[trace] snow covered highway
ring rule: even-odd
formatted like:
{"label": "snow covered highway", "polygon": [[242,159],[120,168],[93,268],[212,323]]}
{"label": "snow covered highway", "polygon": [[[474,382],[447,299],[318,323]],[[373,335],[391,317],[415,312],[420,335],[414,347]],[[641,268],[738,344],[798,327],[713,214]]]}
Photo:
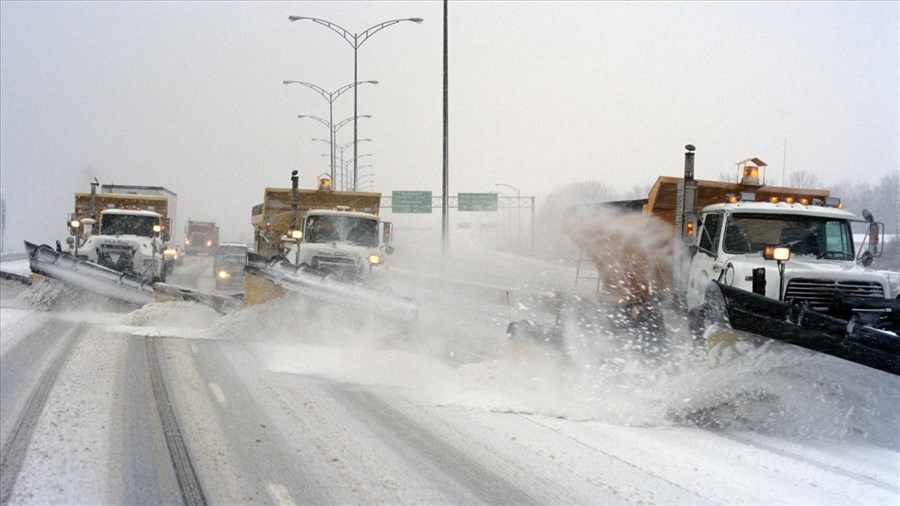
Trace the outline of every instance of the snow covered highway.
{"label": "snow covered highway", "polygon": [[[223,315],[194,302],[164,302],[135,307],[104,303],[60,288],[25,287],[3,279],[0,403],[2,446],[2,504],[352,504],[896,504],[900,498],[900,380],[895,376],[798,349],[772,345],[714,368],[687,352],[674,353],[664,365],[609,348],[607,360],[564,363],[551,356],[508,349],[504,333],[511,311],[529,306],[528,295],[567,275],[560,267],[476,252],[466,267],[447,266],[448,281],[442,283],[427,258],[399,263],[394,289],[415,295],[421,311],[418,331],[406,337],[351,313],[328,319],[322,309],[290,296]],[[210,290],[213,282],[210,258],[189,256],[172,281]],[[26,261],[2,263],[3,271],[27,272]]]}

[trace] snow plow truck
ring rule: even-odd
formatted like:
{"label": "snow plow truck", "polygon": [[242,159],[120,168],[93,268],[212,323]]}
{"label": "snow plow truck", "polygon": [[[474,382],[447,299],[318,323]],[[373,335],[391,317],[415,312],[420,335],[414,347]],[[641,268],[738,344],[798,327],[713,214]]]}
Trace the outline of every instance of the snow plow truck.
{"label": "snow plow truck", "polygon": [[297,171],[292,171],[292,188],[266,188],[263,202],[253,207],[251,220],[254,230],[256,253],[249,253],[245,268],[244,299],[248,305],[261,303],[289,292],[295,292],[332,305],[352,308],[405,322],[414,322],[417,317],[417,305],[414,299],[394,294],[387,285],[385,260],[392,252],[392,223],[382,221],[379,215],[381,193],[332,190],[330,177],[324,174],[318,178],[316,189],[299,189]]}
{"label": "snow plow truck", "polygon": [[[765,162],[754,157],[738,162],[738,183],[694,179],[694,146],[687,145],[682,178],[660,176],[645,199],[610,202],[572,208],[562,223],[564,232],[590,260],[599,275],[594,296],[561,296],[556,302],[556,323],[544,324],[529,320],[511,321],[506,332],[510,340],[562,344],[566,321],[586,327],[597,323],[662,347],[667,338],[666,313],[686,318],[693,338],[712,348],[726,346],[742,337],[775,339],[895,374],[900,374],[900,299],[892,299],[888,281],[882,273],[868,268],[881,253],[884,226],[863,210],[862,219],[847,211],[828,190],[765,186]],[[854,245],[853,224],[866,230],[861,246]]]}
{"label": "snow plow truck", "polygon": [[219,228],[215,222],[207,221],[199,221],[189,219],[185,227],[184,251],[186,255],[195,255],[199,254],[212,255],[218,246],[219,242]]}
{"label": "snow plow truck", "polygon": [[239,300],[177,288],[165,283],[173,258],[167,253],[175,251],[167,245],[175,220],[176,194],[162,187],[111,185],[102,185],[94,179],[90,193],[75,192],[75,210],[69,217],[68,251],[64,251],[58,240],[55,248],[45,244],[41,245],[25,242],[33,278],[50,277],[92,292],[118,300],[141,305],[156,301],[175,300],[186,300],[204,303],[221,312],[241,305]]}
{"label": "snow plow truck", "polygon": [[[384,278],[385,257],[392,253],[392,225],[379,218],[380,193],[331,191],[330,178],[320,176],[318,190],[299,190],[296,170],[292,175],[292,189],[266,188],[263,203],[253,208],[252,222],[256,231],[256,253],[248,253],[244,267],[244,293],[236,296],[207,293],[166,284],[163,254],[169,228],[162,205],[166,200],[155,195],[101,195],[96,192],[97,182],[88,196],[76,195],[76,211],[71,222],[70,251],[64,252],[57,241],[57,248],[25,242],[33,277],[50,277],[111,298],[137,304],[144,304],[156,301],[183,300],[205,304],[222,313],[259,303],[293,292],[335,308],[348,309],[355,313],[373,314],[394,322],[400,321],[404,328],[418,320],[416,299],[394,295]],[[101,219],[98,229],[93,227],[95,213],[102,217],[110,216],[111,225]]]}
{"label": "snow plow truck", "polygon": [[70,234],[67,240],[70,254],[76,259],[85,261],[107,268],[145,283],[164,282],[167,274],[165,252],[172,224],[177,197],[173,192],[161,187],[116,186],[104,185],[98,193],[99,181],[91,184],[91,193],[75,192],[74,211],[67,222]]}

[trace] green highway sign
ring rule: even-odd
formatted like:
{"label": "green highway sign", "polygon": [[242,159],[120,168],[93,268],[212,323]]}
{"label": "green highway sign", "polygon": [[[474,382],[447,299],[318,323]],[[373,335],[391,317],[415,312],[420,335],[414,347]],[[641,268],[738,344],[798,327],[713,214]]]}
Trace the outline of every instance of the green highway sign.
{"label": "green highway sign", "polygon": [[392,191],[391,209],[393,213],[432,213],[432,191]]}
{"label": "green highway sign", "polygon": [[458,193],[458,211],[497,211],[498,205],[497,193]]}

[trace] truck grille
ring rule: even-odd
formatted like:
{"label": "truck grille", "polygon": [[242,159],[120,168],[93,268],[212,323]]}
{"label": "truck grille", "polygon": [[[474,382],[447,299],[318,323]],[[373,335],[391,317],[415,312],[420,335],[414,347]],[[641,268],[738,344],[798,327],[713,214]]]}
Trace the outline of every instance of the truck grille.
{"label": "truck grille", "polygon": [[128,272],[133,271],[133,260],[134,252],[129,245],[117,245],[103,244],[97,247],[98,260],[98,264],[120,272]]}
{"label": "truck grille", "polygon": [[828,309],[837,295],[847,295],[880,298],[884,298],[882,286],[878,282],[856,281],[843,281],[808,279],[791,279],[785,292],[784,300],[789,301],[793,299],[806,300],[813,309],[819,311],[824,311]]}
{"label": "truck grille", "polygon": [[348,258],[324,256],[313,256],[311,263],[312,267],[325,271],[343,276],[355,276],[357,272],[356,264],[352,259]]}

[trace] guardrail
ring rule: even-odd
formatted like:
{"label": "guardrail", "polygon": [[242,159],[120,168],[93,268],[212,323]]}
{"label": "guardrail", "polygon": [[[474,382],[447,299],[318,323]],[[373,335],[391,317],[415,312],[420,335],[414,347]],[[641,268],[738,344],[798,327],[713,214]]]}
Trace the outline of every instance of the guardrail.
{"label": "guardrail", "polygon": [[0,253],[0,262],[7,262],[27,259],[28,257],[27,252],[10,252]]}

